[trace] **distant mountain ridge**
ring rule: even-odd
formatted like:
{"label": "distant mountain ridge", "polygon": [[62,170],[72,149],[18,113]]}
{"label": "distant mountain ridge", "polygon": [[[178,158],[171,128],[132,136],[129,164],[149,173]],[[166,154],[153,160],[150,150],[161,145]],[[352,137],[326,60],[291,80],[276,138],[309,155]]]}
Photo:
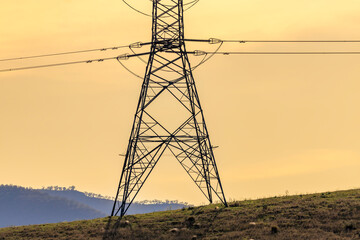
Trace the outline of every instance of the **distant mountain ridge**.
{"label": "distant mountain ridge", "polygon": [[[106,215],[110,215],[113,206],[114,200],[104,197],[90,197],[87,195],[91,195],[98,196],[95,194],[88,194],[75,190],[52,190],[42,189],[38,191],[48,194],[52,196],[61,197],[65,198],[85,204],[103,213]],[[166,201],[164,202],[157,200],[153,201],[134,202],[130,207],[127,212],[128,215],[147,213],[159,211],[163,211],[171,209],[176,210],[188,206],[188,203],[180,203],[176,201]]]}
{"label": "distant mountain ridge", "polygon": [[78,220],[98,218],[106,216],[107,215],[80,202],[70,200],[65,198],[53,196],[38,190],[23,188],[24,187],[1,185],[0,188],[0,227],[15,226],[33,224],[50,223]]}
{"label": "distant mountain ridge", "polygon": [[[103,217],[110,215],[114,201],[108,197],[104,197],[98,194],[86,193],[75,190],[75,187],[66,188],[58,187],[49,187],[41,189],[34,189],[11,185],[0,185],[0,227],[16,226],[33,224],[52,223],[68,221],[91,219]],[[146,213],[174,209],[179,209],[188,206],[187,203],[180,203],[176,201],[145,201],[133,203],[129,209],[128,214]]]}

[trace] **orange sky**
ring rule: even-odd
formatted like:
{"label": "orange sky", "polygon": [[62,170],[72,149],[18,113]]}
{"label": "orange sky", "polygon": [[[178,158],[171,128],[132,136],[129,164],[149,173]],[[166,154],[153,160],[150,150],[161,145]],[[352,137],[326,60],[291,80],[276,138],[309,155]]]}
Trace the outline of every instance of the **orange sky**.
{"label": "orange sky", "polygon": [[[217,56],[194,72],[212,143],[221,146],[214,151],[226,196],[233,199],[251,198],[284,194],[312,192],[360,187],[360,93],[360,73],[359,69],[360,55],[254,56]],[[119,179],[123,158],[117,155],[125,152],[141,84],[140,80],[129,74],[115,61],[52,68],[0,73],[0,183],[38,187],[50,185],[75,186],[79,189],[114,196]],[[0,58],[124,45],[139,41],[150,41],[151,19],[135,13],[120,1],[81,0],[73,1],[18,0],[3,2],[0,11]],[[277,0],[273,1],[257,0],[248,1],[236,0],[219,1],[213,0],[202,1],[185,14],[185,34],[189,38],[258,39],[272,40],[281,39],[360,39],[360,2],[356,0],[321,0],[313,1]],[[197,204],[207,202],[175,159],[164,157],[155,169],[137,199],[176,199]],[[226,44],[222,50],[251,51],[360,51],[360,44],[248,44]],[[129,51],[125,49],[101,53],[12,62],[0,62],[1,68],[120,55]],[[144,74],[144,66],[135,59],[127,64],[140,75]],[[137,1],[137,7],[150,13],[150,1]],[[188,49],[212,50],[214,46],[199,45],[188,45]],[[200,60],[192,57],[193,64]]]}

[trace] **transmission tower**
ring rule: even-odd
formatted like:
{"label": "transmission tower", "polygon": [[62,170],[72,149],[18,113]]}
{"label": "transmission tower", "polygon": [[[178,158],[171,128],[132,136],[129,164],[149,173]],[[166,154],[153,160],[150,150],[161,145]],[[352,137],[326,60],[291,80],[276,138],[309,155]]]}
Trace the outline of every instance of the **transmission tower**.
{"label": "transmission tower", "polygon": [[[184,10],[183,0],[153,0],[152,17],[152,35],[151,48],[133,124],[123,167],[111,216],[119,215],[120,217],[124,216],[150,174],[167,149],[174,156],[211,204],[215,195],[226,207],[227,204],[220,179],[203,113],[193,77],[192,71],[185,47],[183,14]],[[164,102],[173,109],[180,108],[176,113],[182,113],[183,117],[167,116],[168,120],[161,121],[164,117],[159,115],[159,108]],[[176,127],[169,127],[166,121],[174,122],[181,120]],[[167,95],[167,98],[161,97]],[[173,102],[169,101],[170,97]]]}

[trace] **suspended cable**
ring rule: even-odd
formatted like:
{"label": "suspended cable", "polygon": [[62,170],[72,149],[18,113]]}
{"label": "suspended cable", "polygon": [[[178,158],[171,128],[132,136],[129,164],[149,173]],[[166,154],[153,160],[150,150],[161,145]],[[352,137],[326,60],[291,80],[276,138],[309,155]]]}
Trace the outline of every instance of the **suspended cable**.
{"label": "suspended cable", "polygon": [[205,59],[205,58],[209,53],[205,53],[205,55],[201,62],[199,64],[192,68],[192,70],[196,70],[195,69],[203,64],[209,60],[215,55],[218,53],[223,44],[223,42],[221,42],[221,44],[219,46],[214,52],[210,53],[211,54],[208,58]]}
{"label": "suspended cable", "polygon": [[[122,0],[128,7],[137,12],[143,15],[148,17],[152,17],[152,15],[142,11],[134,7],[125,0]],[[193,0],[193,1],[183,4],[183,6],[188,6],[187,8],[184,9],[184,12],[190,9],[196,5],[200,0]],[[169,6],[171,7],[174,5],[170,5],[162,4],[163,5],[169,7]],[[164,18],[171,17],[169,16],[163,16],[165,17],[161,17]],[[189,6],[187,5],[191,5]]]}
{"label": "suspended cable", "polygon": [[[138,59],[145,64],[147,64],[147,62],[140,56],[138,56]],[[136,54],[136,53],[131,46],[129,48],[132,53],[135,54]]]}
{"label": "suspended cable", "polygon": [[188,6],[185,10],[184,8],[184,12],[190,9],[196,5],[200,0],[194,0],[194,1],[184,4],[184,6],[189,5],[191,6]]}
{"label": "suspended cable", "polygon": [[360,40],[221,40],[224,42],[229,42],[248,43],[250,42],[255,43],[359,43],[360,41]]}
{"label": "suspended cable", "polygon": [[116,59],[116,57],[109,57],[111,58],[94,59],[90,60],[86,60],[69,62],[56,63],[52,64],[39,65],[24,67],[13,68],[7,69],[0,69],[0,72],[5,72],[22,70],[39,68],[43,68],[59,66],[76,64],[83,63],[101,62],[104,61],[109,60]]}
{"label": "suspended cable", "polygon": [[203,58],[198,64],[191,68],[192,72],[193,71],[200,66],[205,62],[208,61],[206,59],[208,55],[209,54],[204,54],[204,57]]}
{"label": "suspended cable", "polygon": [[82,53],[99,51],[114,50],[120,49],[121,48],[125,48],[129,46],[130,45],[122,45],[124,46],[120,46],[101,48],[91,49],[74,51],[64,52],[54,53],[38,55],[29,56],[21,57],[17,57],[4,59],[0,59],[0,61],[6,61],[19,60],[37,58],[46,57],[64,55],[75,54]]}
{"label": "suspended cable", "polygon": [[[194,69],[209,60],[212,56],[217,55],[355,55],[360,54],[360,52],[353,51],[351,52],[217,52],[219,51],[211,52],[207,52],[199,50],[193,51],[187,51],[186,54],[193,54],[196,56],[206,55],[211,54],[211,56],[205,60],[202,60],[198,65],[193,68]],[[43,68],[51,67],[68,65],[84,63],[102,62],[104,61],[117,59],[118,60],[126,60],[131,57],[136,57],[144,55],[148,55],[150,53],[146,52],[148,53],[132,54],[133,55],[126,54],[115,57],[112,57],[96,59],[76,61],[56,63],[52,64],[39,65],[23,67],[4,69],[0,69],[0,72],[6,72],[22,70],[30,69]],[[124,68],[136,76],[142,78],[130,70],[125,67]],[[167,51],[165,52],[179,53],[181,52]]]}
{"label": "suspended cable", "polygon": [[[360,52],[216,52],[218,51],[212,52],[207,52],[199,50],[193,51],[187,51],[186,54],[193,54],[196,56],[206,55],[211,54],[211,56],[205,60],[202,60],[198,65],[193,68],[194,69],[209,60],[212,56],[217,55],[355,55],[360,54]],[[126,54],[115,57],[112,57],[96,59],[76,61],[56,63],[52,64],[39,65],[23,67],[4,69],[0,69],[0,72],[6,72],[22,70],[30,69],[43,68],[51,67],[68,65],[84,63],[102,62],[104,61],[117,59],[118,60],[126,60],[131,57],[136,57],[149,54],[150,53],[142,53],[130,55]],[[125,67],[127,70],[136,76],[142,78],[135,74]],[[167,51],[165,52],[179,53],[181,52]]]}
{"label": "suspended cable", "polygon": [[117,60],[123,68],[133,75],[138,78],[143,79],[143,78],[132,71],[128,68],[122,63],[121,59],[117,58],[116,57]]}
{"label": "suspended cable", "polygon": [[[194,2],[195,4],[199,2],[201,0],[194,0],[186,3],[183,3],[183,6],[192,5]],[[168,7],[171,7],[175,5],[165,4],[161,4]],[[153,0],[149,0],[151,1]]]}
{"label": "suspended cable", "polygon": [[357,51],[351,52],[208,52],[197,50],[193,51],[186,52],[189,54],[193,54],[197,56],[199,56],[205,54],[210,54],[229,55],[237,55],[241,54],[245,55],[250,54],[256,54],[260,55],[263,54],[274,55],[279,54],[290,55],[294,54],[293,55],[299,54],[297,55],[315,54],[334,55],[343,55],[352,54],[357,55],[355,54],[360,54],[360,52],[355,52]]}
{"label": "suspended cable", "polygon": [[131,5],[125,0],[122,0],[125,4],[133,10],[141,14],[146,16],[150,17],[153,16],[137,9]]}
{"label": "suspended cable", "polygon": [[203,42],[214,43],[222,42],[249,43],[360,43],[360,40],[225,40],[214,38],[211,38],[207,39],[185,39],[185,41],[196,42]]}
{"label": "suspended cable", "polygon": [[7,72],[14,71],[31,69],[42,68],[52,67],[68,65],[84,63],[103,62],[103,61],[119,59],[128,59],[128,58],[137,56],[146,55],[150,53],[139,53],[141,54],[132,55],[126,54],[114,57],[102,58],[98,59],[84,60],[78,61],[64,62],[51,64],[37,65],[33,66],[21,67],[5,69],[0,69],[0,72]]}

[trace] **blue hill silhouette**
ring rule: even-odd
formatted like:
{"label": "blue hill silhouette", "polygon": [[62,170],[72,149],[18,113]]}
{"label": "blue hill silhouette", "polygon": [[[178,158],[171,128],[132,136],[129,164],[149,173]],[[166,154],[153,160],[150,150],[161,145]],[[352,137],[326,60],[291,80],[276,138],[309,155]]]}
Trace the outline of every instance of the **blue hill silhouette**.
{"label": "blue hill silhouette", "polygon": [[[34,189],[11,185],[0,185],[0,228],[4,227],[13,226],[27,225],[79,220],[92,219],[110,215],[113,204],[113,200],[97,194],[86,193],[75,190],[75,187],[66,188],[56,187],[49,187],[41,189]],[[172,209],[179,209],[188,205],[185,203],[179,203],[176,201],[156,201],[146,201],[133,203],[129,209],[127,214],[150,213],[148,212],[162,211]]]}

